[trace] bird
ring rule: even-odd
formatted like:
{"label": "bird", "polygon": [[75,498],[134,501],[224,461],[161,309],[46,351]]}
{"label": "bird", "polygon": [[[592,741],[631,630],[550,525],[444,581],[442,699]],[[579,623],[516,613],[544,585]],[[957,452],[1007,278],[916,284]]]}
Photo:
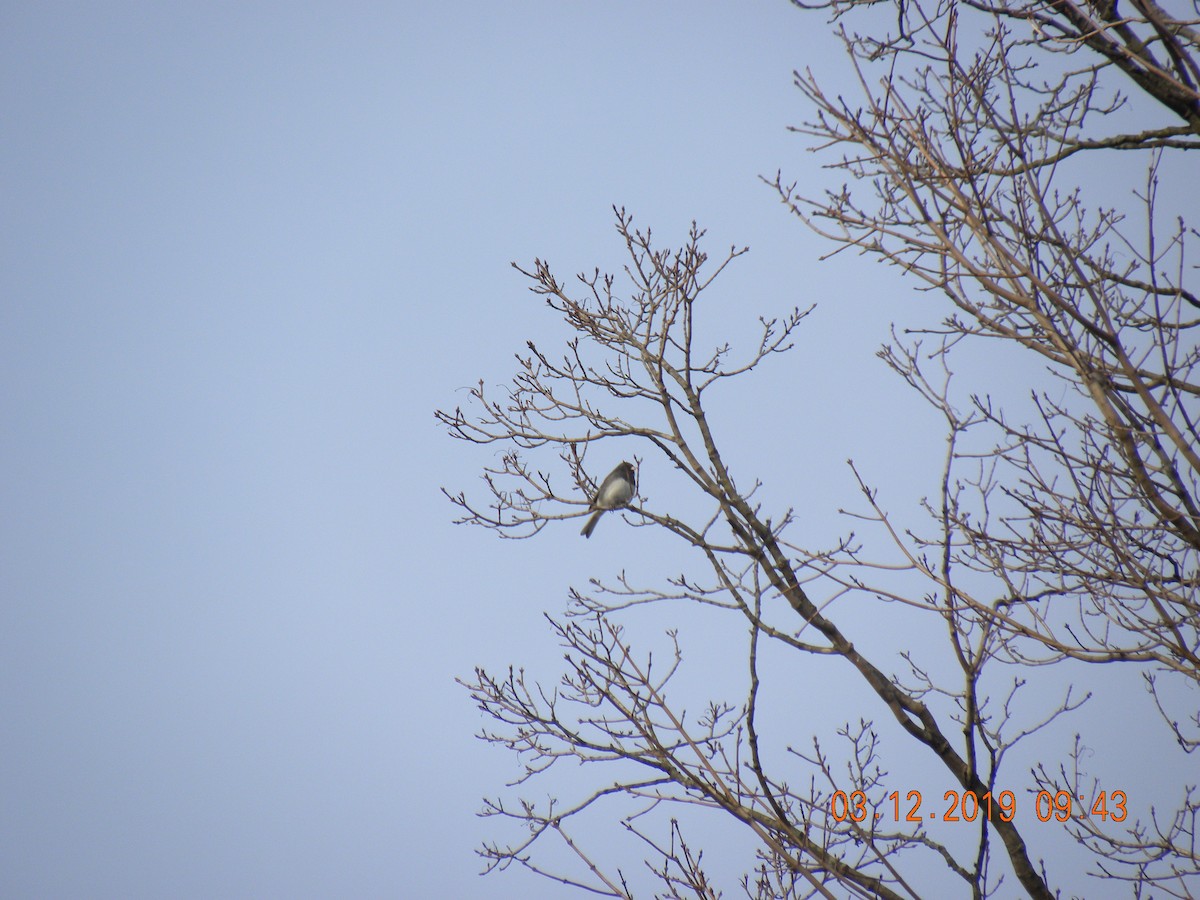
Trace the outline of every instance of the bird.
{"label": "bird", "polygon": [[590,508],[594,510],[581,531],[582,536],[589,538],[599,519],[606,511],[626,506],[633,498],[636,488],[636,473],[633,465],[626,460],[619,464],[605,477],[591,503]]}

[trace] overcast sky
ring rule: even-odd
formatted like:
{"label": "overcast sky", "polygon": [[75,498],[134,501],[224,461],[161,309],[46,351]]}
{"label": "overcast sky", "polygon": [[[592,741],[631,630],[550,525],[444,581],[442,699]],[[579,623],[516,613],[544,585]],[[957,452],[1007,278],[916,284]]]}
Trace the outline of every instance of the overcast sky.
{"label": "overcast sky", "polygon": [[[251,3],[5,3],[0,10],[0,229],[0,895],[7,897],[557,897],[555,886],[512,874],[480,879],[473,849],[490,832],[474,812],[514,773],[513,762],[472,738],[483,722],[455,678],[514,661],[554,673],[560,655],[541,616],[564,608],[567,586],[649,560],[636,533],[606,519],[586,544],[569,522],[523,544],[457,526],[439,486],[471,489],[494,452],[453,443],[434,422],[433,409],[467,402],[466,387],[504,382],[527,339],[552,342],[563,334],[509,263],[548,258],[563,275],[622,262],[610,206],[621,204],[668,242],[679,242],[693,218],[709,228],[713,252],[748,243],[752,251],[725,277],[713,333],[818,302],[802,347],[768,379],[782,445],[761,441],[762,415],[742,400],[724,411],[725,439],[739,466],[805,508],[817,534],[853,492],[845,458],[880,467],[937,464],[941,436],[872,354],[888,332],[881,304],[899,290],[874,264],[816,261],[828,248],[794,221],[757,177],[780,168],[815,185],[825,176],[786,126],[805,118],[791,70],[843,71],[845,57],[816,17],[784,3]],[[619,457],[596,459],[601,476]]]}

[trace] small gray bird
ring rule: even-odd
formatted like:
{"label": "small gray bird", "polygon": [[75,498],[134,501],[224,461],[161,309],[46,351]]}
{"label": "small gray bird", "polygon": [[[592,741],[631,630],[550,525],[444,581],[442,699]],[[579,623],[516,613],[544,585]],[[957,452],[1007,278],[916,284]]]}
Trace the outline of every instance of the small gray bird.
{"label": "small gray bird", "polygon": [[636,488],[636,476],[634,466],[628,462],[622,462],[606,476],[591,503],[591,509],[595,511],[589,518],[581,531],[582,535],[589,538],[603,512],[626,506],[633,498]]}

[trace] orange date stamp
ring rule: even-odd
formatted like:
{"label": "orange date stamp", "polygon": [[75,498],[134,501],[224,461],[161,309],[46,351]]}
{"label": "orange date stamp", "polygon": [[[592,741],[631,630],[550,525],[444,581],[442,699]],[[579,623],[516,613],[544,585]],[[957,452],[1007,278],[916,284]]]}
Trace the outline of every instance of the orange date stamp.
{"label": "orange date stamp", "polygon": [[[861,823],[870,819],[878,822],[888,816],[893,823],[913,823],[935,820],[950,822],[975,822],[981,815],[987,820],[1013,821],[1017,813],[1017,800],[1013,791],[1005,790],[994,796],[989,791],[980,796],[973,791],[946,790],[942,803],[931,809],[923,808],[924,798],[919,790],[910,790],[902,797],[898,790],[886,795],[882,806],[872,809],[864,792],[837,790],[830,798],[830,812],[835,821]],[[1066,822],[1075,817],[1095,817],[1104,821],[1123,822],[1127,816],[1127,794],[1122,790],[1101,791],[1093,798],[1073,795],[1064,789],[1053,793],[1041,789],[1035,796],[1034,812],[1038,820]]]}

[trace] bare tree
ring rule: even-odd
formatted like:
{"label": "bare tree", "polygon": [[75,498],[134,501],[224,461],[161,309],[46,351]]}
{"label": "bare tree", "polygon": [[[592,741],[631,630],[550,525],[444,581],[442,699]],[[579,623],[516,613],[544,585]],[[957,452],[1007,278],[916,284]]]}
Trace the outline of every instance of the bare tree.
{"label": "bare tree", "polygon": [[[742,882],[748,897],[919,896],[1012,894],[1011,880],[1035,898],[1085,889],[1047,870],[1045,814],[1092,856],[1089,874],[1127,880],[1135,897],[1197,895],[1196,788],[1181,771],[1174,809],[1142,817],[1088,774],[1086,731],[1069,753],[1020,771],[1010,751],[1087,700],[1072,689],[1031,722],[1013,714],[1021,686],[1064,665],[1115,663],[1143,684],[1181,749],[1200,747],[1200,572],[1197,298],[1186,286],[1193,229],[1161,213],[1192,181],[1163,193],[1174,155],[1200,146],[1200,41],[1196,25],[1144,0],[1119,13],[1115,4],[947,2],[931,6],[909,0],[863,35],[847,25],[865,3],[831,3],[862,88],[859,102],[828,95],[811,72],[796,77],[815,114],[802,128],[849,183],[821,197],[803,197],[779,175],[771,182],[792,211],[838,246],[883,258],[952,308],[938,327],[900,327],[879,355],[944,418],[948,452],[922,529],[899,524],[864,477],[853,531],[814,549],[791,539],[793,517],[735,480],[705,408],[707,392],[789,350],[808,311],[762,321],[761,340],[747,355],[694,343],[701,296],[742,250],[709,261],[695,226],[682,249],[661,250],[619,210],[616,225],[629,257],[622,278],[595,272],[568,286],[541,260],[521,273],[576,333],[563,355],[530,346],[507,393],[495,399],[479,383],[471,410],[438,412],[455,437],[506,448],[500,464],[486,471],[487,502],[451,494],[465,521],[528,538],[557,520],[584,515],[595,486],[583,464],[593,443],[620,440],[670,462],[707,504],[707,515],[690,519],[636,500],[623,515],[634,525],[662,528],[692,548],[708,574],[666,580],[655,588],[594,582],[552,626],[567,649],[567,670],[556,687],[478,669],[468,688],[494,724],[483,737],[521,755],[526,787],[564,759],[601,767],[594,792],[565,801],[490,800],[486,812],[527,826],[523,840],[482,848],[491,868],[517,864],[603,895],[633,896],[629,874],[581,840],[587,812],[637,838],[664,896],[719,896],[689,825],[708,808],[752,834],[759,860]],[[669,600],[701,604],[745,623],[745,696],[692,717],[670,698],[684,652],[676,642],[665,668],[622,624],[630,607]],[[875,700],[842,728],[837,748],[813,735],[810,749],[780,748],[763,739],[765,678],[779,679],[779,663],[852,673]],[[856,645],[837,612],[847,598],[903,605],[949,648],[955,674],[932,670],[916,652],[872,658]],[[951,377],[954,353],[987,337],[1016,349],[1024,363],[1010,374],[1031,399],[1015,406],[981,388],[962,394]],[[1141,160],[1133,210],[1086,208],[1087,159],[1117,151]],[[920,754],[939,769],[947,787],[936,824],[887,778],[896,761]],[[543,866],[545,837],[557,836],[578,862],[575,872]],[[1128,112],[1171,119],[1138,130],[1106,131]],[[1117,90],[1129,86],[1150,104],[1130,104]],[[600,810],[614,800],[627,804],[617,815]]]}

